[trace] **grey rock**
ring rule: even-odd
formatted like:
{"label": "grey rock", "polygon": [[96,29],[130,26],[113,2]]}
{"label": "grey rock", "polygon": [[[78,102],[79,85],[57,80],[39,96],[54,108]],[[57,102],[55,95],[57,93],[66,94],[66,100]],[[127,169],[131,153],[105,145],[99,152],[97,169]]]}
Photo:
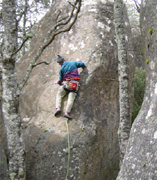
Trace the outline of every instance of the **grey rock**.
{"label": "grey rock", "polygon": [[[157,61],[156,57],[157,51],[157,46],[156,42],[157,38],[156,32],[157,26],[157,22],[156,20],[157,16],[156,12],[157,2],[156,0],[146,0],[142,1],[141,12],[141,25],[142,29],[143,41],[144,54],[145,60],[149,58],[149,62],[146,66],[147,73],[146,82],[146,87],[144,101],[141,109],[132,127],[128,146],[125,158],[123,163],[122,168],[117,179],[118,180],[132,180],[130,179],[139,180],[157,180],[157,110],[156,112],[157,106],[157,85],[156,81],[157,77]],[[148,31],[151,29],[154,30],[152,34]],[[148,46],[149,43],[149,48]]]}
{"label": "grey rock", "polygon": [[[23,120],[26,117],[30,119],[28,123],[24,122],[23,134],[26,148],[27,180],[65,180],[67,170],[68,154],[68,136],[66,122],[62,115],[57,118],[52,115],[55,108],[55,96],[59,86],[53,84],[58,78],[59,67],[54,59],[59,54],[67,60],[71,61],[82,60],[88,67],[81,72],[81,85],[71,115],[74,119],[69,122],[70,142],[70,156],[69,179],[78,180],[115,180],[119,169],[119,150],[117,134],[119,115],[118,90],[117,51],[113,21],[113,5],[112,1],[93,0],[82,2],[82,7],[77,20],[71,30],[56,37],[54,41],[45,49],[38,62],[42,62],[45,59],[50,62],[48,65],[42,64],[35,67],[27,84],[23,90],[20,100],[20,111]],[[54,1],[54,5],[46,15],[40,22],[34,37],[32,41],[30,50],[20,62],[17,66],[18,73],[20,81],[23,77],[27,66],[44,39],[46,33],[55,23],[59,8],[63,10],[63,15],[65,14],[64,10],[69,11],[66,6],[70,4],[63,0],[61,1]],[[130,66],[130,92],[132,92],[132,78],[133,56],[131,51],[128,55]],[[129,25],[126,30],[128,35],[128,47],[131,47],[131,41]],[[66,97],[62,109],[64,114],[64,109],[66,102]]]}

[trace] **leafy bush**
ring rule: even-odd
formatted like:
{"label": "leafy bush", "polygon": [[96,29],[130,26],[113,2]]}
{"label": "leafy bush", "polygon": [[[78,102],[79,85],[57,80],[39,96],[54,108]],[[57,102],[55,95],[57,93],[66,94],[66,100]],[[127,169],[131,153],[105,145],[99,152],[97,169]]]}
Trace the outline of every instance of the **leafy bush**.
{"label": "leafy bush", "polygon": [[133,122],[141,108],[142,103],[143,101],[145,89],[145,79],[146,75],[145,70],[141,69],[143,68],[137,68],[136,66],[134,77],[134,100],[133,105],[132,118],[132,122]]}

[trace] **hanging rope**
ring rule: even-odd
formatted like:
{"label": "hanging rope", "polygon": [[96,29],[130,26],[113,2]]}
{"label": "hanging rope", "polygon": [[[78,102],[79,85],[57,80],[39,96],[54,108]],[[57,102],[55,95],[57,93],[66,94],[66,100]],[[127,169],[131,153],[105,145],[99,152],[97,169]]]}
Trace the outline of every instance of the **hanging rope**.
{"label": "hanging rope", "polygon": [[69,173],[70,161],[70,136],[68,122],[68,118],[66,121],[66,125],[68,137],[68,157],[67,166],[66,179],[64,180],[68,180]]}

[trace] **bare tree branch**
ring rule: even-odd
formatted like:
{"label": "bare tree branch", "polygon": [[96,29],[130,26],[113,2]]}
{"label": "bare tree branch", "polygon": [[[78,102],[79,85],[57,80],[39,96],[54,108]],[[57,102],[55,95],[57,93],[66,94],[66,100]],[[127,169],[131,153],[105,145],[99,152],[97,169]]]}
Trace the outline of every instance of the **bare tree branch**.
{"label": "bare tree branch", "polygon": [[43,61],[41,62],[40,62],[36,64],[35,64],[31,67],[33,68],[41,64],[49,65],[50,63],[51,62]]}
{"label": "bare tree branch", "polygon": [[68,2],[71,6],[75,8],[75,4],[74,6],[71,2],[68,1]]}
{"label": "bare tree branch", "polygon": [[29,65],[28,66],[27,71],[26,69],[26,74],[23,80],[19,85],[19,93],[20,93],[27,82],[29,78],[31,72],[35,63],[38,59],[44,50],[54,39],[58,34],[69,31],[73,25],[76,21],[77,17],[81,7],[81,1],[83,0],[76,0],[74,4],[73,8],[70,15],[68,19],[64,21],[58,22],[55,25],[47,34],[43,43],[40,47],[36,54],[33,58]]}
{"label": "bare tree branch", "polygon": [[61,13],[61,11],[59,10],[56,18],[56,22],[59,17]]}
{"label": "bare tree branch", "polygon": [[[17,21],[18,24],[21,20],[22,16],[26,13],[28,8],[28,4],[26,2],[24,5],[20,7],[20,12],[19,12],[16,14],[18,18]],[[22,10],[21,11],[21,9],[22,9]]]}
{"label": "bare tree branch", "polygon": [[20,51],[22,47],[23,47],[25,43],[28,39],[32,38],[33,37],[29,35],[27,36],[26,37],[23,41],[22,43],[16,51],[12,53],[14,54],[11,55],[11,57]]}
{"label": "bare tree branch", "polygon": [[134,4],[135,2],[137,12],[140,13],[140,4],[135,0],[134,0]]}
{"label": "bare tree branch", "polygon": [[18,16],[17,23],[19,23],[21,19],[25,12],[23,10],[21,13],[16,16]]}

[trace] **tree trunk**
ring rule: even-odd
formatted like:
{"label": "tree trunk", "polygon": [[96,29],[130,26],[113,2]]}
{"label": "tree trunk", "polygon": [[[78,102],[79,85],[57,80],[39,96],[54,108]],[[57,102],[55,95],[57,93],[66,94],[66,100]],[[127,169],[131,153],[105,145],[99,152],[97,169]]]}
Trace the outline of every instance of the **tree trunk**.
{"label": "tree trunk", "polygon": [[15,60],[16,62],[15,56],[12,56],[12,55],[16,48],[17,42],[17,33],[15,7],[15,1],[13,0],[3,0],[3,4],[2,15],[4,27],[4,43],[3,47],[2,70],[2,84],[3,92],[2,96],[3,100],[2,109],[7,136],[7,140],[9,153],[9,176],[11,180],[24,180],[25,178],[25,174],[24,151],[23,140],[22,137],[20,127],[21,120],[18,111],[18,97],[16,93],[17,87],[17,80],[15,70]]}
{"label": "tree trunk", "polygon": [[118,56],[119,64],[118,62],[119,78],[119,95],[120,115],[120,119],[118,133],[119,142],[120,150],[120,164],[121,164],[125,153],[127,144],[129,137],[131,121],[130,118],[130,113],[129,96],[128,91],[129,93],[129,88],[128,71],[127,52],[125,39],[124,22],[124,17],[123,13],[124,5],[122,0],[115,0],[114,3],[114,12],[115,28],[116,36],[118,51]]}

